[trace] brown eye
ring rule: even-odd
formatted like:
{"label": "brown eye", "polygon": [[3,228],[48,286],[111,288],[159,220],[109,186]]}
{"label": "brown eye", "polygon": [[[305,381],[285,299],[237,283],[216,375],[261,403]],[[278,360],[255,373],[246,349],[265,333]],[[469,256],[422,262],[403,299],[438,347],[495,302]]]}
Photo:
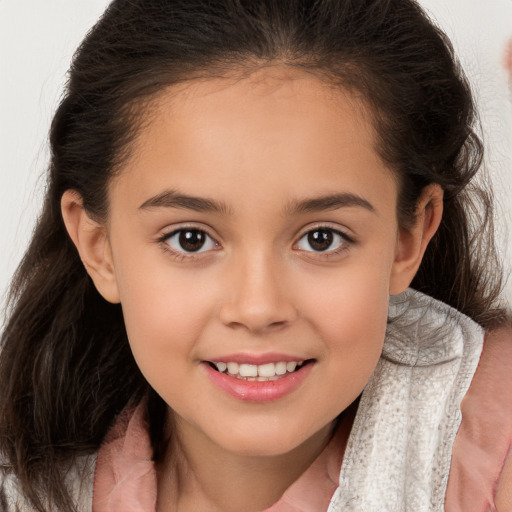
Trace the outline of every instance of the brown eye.
{"label": "brown eye", "polygon": [[317,228],[306,233],[302,236],[297,245],[300,250],[311,252],[320,252],[333,251],[341,247],[349,242],[348,238],[338,231],[330,228]]}
{"label": "brown eye", "polygon": [[182,229],[176,231],[166,239],[166,243],[174,250],[178,252],[192,253],[197,252],[202,252],[213,249],[216,245],[215,241],[204,231],[197,229]]}
{"label": "brown eye", "polygon": [[331,231],[320,229],[311,232],[307,234],[307,239],[310,246],[313,250],[318,251],[323,251],[327,250],[331,247],[333,240],[333,234]]}
{"label": "brown eye", "polygon": [[201,249],[205,242],[205,235],[203,232],[196,230],[190,230],[186,231],[182,230],[179,235],[179,243],[182,249],[188,252],[195,252]]}

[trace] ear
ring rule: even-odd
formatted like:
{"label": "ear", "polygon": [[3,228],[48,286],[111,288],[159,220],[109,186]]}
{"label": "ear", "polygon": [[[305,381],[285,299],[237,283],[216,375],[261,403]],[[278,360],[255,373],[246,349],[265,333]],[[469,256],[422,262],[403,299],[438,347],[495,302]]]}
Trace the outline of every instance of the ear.
{"label": "ear", "polygon": [[84,208],[82,198],[79,193],[73,190],[66,190],[63,195],[61,201],[61,211],[67,231],[78,251],[86,270],[92,279],[99,293],[108,301],[112,303],[119,303],[120,301],[114,269],[111,249],[105,226],[91,219]]}
{"label": "ear", "polygon": [[441,222],[443,209],[443,190],[438,184],[432,184],[424,188],[417,204],[413,226],[406,228],[399,228],[397,250],[390,282],[390,295],[402,293],[410,285],[420,265],[426,249],[429,242],[436,232]]}

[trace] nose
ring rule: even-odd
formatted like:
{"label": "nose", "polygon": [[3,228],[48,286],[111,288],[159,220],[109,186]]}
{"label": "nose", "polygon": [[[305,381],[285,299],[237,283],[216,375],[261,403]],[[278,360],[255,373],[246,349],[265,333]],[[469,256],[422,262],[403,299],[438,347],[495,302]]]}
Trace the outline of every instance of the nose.
{"label": "nose", "polygon": [[296,319],[297,311],[293,303],[291,287],[287,285],[282,266],[271,255],[253,254],[244,257],[240,257],[238,262],[231,268],[226,297],[220,309],[220,319],[226,325],[233,328],[244,328],[254,333],[259,333],[288,325]]}

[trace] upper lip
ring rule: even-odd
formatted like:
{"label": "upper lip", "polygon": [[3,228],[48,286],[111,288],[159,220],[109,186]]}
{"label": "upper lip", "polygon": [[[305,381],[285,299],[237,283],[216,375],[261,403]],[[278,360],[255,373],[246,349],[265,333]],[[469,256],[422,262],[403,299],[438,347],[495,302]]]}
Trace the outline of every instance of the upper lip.
{"label": "upper lip", "polygon": [[301,362],[311,358],[296,356],[288,354],[274,353],[253,354],[245,353],[238,353],[234,354],[230,354],[205,360],[212,363],[226,362],[235,362],[241,364],[261,365],[270,363],[285,362]]}

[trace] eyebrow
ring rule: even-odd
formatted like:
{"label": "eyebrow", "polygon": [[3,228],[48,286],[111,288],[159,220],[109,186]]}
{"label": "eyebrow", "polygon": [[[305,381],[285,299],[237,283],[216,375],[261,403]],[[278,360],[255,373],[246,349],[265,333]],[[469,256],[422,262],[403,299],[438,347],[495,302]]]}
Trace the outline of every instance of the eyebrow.
{"label": "eyebrow", "polygon": [[207,212],[228,213],[229,209],[225,203],[211,199],[198,197],[182,194],[175,190],[167,190],[146,200],[139,208],[139,210],[147,210],[155,208],[173,208],[186,209],[201,212]]}
{"label": "eyebrow", "polygon": [[355,194],[349,193],[337,193],[304,200],[290,202],[287,207],[287,212],[291,214],[298,213],[312,213],[327,210],[333,210],[346,207],[360,207],[376,214],[376,210],[370,202],[363,198]]}
{"label": "eyebrow", "polygon": [[[167,190],[146,200],[139,208],[139,210],[149,210],[155,208],[173,208],[186,209],[201,212],[213,212],[225,214],[230,212],[230,208],[225,203],[210,199],[182,194],[174,190]],[[328,210],[333,210],[346,207],[361,207],[371,212],[376,213],[375,209],[371,203],[365,199],[357,195],[350,193],[338,193],[307,199],[295,201],[291,201],[286,208],[287,213],[292,214],[311,213]]]}

